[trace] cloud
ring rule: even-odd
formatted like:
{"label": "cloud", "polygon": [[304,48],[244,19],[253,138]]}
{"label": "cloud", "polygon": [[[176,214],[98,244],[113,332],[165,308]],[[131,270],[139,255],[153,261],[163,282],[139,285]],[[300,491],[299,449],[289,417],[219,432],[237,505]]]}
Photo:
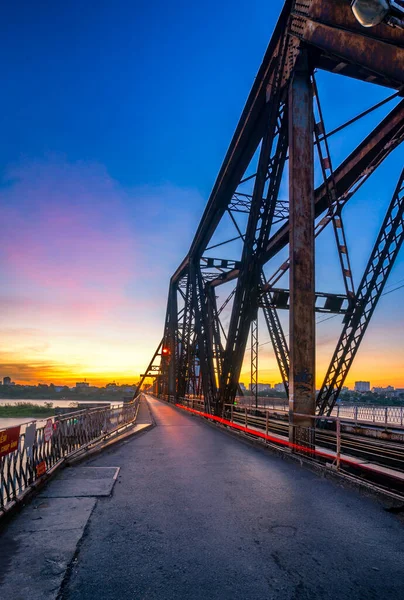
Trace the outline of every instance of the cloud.
{"label": "cloud", "polygon": [[14,362],[0,362],[0,372],[5,376],[9,376],[18,383],[35,384],[39,382],[68,383],[74,382],[77,378],[72,374],[78,369],[78,365],[69,365],[39,361],[36,363]]}
{"label": "cloud", "polygon": [[52,160],[25,164],[10,170],[0,196],[2,205],[2,244],[0,248],[0,266],[8,286],[11,281],[20,292],[30,289],[25,298],[46,300],[49,293],[57,305],[90,303],[97,312],[106,311],[124,301],[136,285],[137,297],[142,294],[145,284],[158,288],[163,278],[165,287],[173,270],[177,267],[187,250],[204,201],[196,191],[181,189],[170,184],[159,186],[142,186],[126,189],[116,183],[101,165]]}
{"label": "cloud", "polygon": [[91,371],[99,379],[112,364],[122,380],[124,373],[133,378],[133,362],[140,371],[148,363],[163,330],[167,288],[171,274],[186,253],[204,201],[196,190],[181,189],[169,183],[159,186],[144,186],[125,189],[112,179],[101,165],[71,162],[53,157],[42,161],[26,162],[10,169],[0,191],[2,210],[2,243],[0,247],[0,324],[3,334],[3,367],[15,365],[16,377],[24,379],[67,377],[83,368],[90,377]]}
{"label": "cloud", "polygon": [[11,184],[2,192],[2,221],[5,226],[2,233],[1,264],[8,276],[31,285],[37,292],[44,289],[49,290],[58,297],[65,295],[78,298],[91,297],[96,301],[98,292],[102,290],[103,300],[117,301],[122,287],[136,269],[136,246],[127,215],[124,192],[118,188],[102,167],[95,165],[73,164],[52,162],[28,164],[10,171]]}

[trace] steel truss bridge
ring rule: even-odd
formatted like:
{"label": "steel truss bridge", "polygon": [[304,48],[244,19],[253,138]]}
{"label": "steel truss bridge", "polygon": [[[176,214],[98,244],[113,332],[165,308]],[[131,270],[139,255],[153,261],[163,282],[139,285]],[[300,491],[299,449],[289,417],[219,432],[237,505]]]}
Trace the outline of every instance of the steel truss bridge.
{"label": "steel truss bridge", "polygon": [[[312,424],[311,415],[331,413],[366,331],[402,244],[404,233],[404,170],[397,174],[398,182],[364,272],[355,288],[344,224],[344,207],[391,153],[396,152],[404,138],[404,100],[400,99],[404,84],[404,31],[392,21],[365,28],[355,18],[349,0],[286,0],[188,253],[170,280],[166,316],[162,340],[141,379],[152,376],[157,379],[159,395],[172,398],[198,397],[203,399],[205,412],[220,415],[225,404],[231,404],[238,393],[238,383],[251,332],[251,367],[253,395],[257,395],[258,355],[258,312],[263,314],[283,383],[289,397],[291,431],[303,430]],[[326,127],[317,81],[322,70],[387,88],[388,98],[330,132]],[[342,314],[342,330],[319,393],[315,393],[315,312]],[[392,102],[393,109],[338,166],[333,164],[330,146],[330,137],[387,102]],[[341,294],[315,291],[315,239],[327,228],[333,230],[341,271]],[[280,309],[289,310],[289,340],[285,334],[278,313]],[[281,183],[288,180],[289,194],[283,194]],[[224,300],[219,305],[217,295],[225,289]],[[349,103],[355,111],[354,99],[349,98]]]}

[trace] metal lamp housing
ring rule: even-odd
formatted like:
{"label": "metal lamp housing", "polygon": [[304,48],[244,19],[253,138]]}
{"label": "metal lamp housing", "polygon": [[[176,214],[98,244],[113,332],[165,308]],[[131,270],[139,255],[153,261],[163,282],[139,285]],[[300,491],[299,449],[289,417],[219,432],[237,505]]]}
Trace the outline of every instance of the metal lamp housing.
{"label": "metal lamp housing", "polygon": [[372,27],[381,23],[389,13],[391,7],[388,0],[353,0],[351,5],[353,13],[358,22],[364,27]]}

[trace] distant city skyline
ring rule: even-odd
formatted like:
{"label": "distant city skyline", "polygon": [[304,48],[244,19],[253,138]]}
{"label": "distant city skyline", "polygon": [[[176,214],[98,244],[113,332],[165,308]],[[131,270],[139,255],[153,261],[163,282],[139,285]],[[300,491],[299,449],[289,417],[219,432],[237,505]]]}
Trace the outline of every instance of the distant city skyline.
{"label": "distant city skyline", "polygon": [[[53,385],[58,388],[66,386],[84,389],[87,387],[104,387],[108,386],[125,387],[136,386],[139,381],[132,379],[130,383],[126,381],[122,382],[117,382],[108,380],[94,381],[91,382],[86,380],[79,382],[75,377],[74,383],[71,381],[58,382],[41,380],[32,382],[22,381],[13,381],[13,377],[0,375],[0,386],[5,385],[4,380],[10,380],[11,385],[31,386],[46,385]],[[388,384],[385,386],[375,386],[369,381],[356,381],[352,387],[345,385],[343,389],[346,388],[353,392],[358,384],[368,384],[367,388],[355,390],[360,392],[371,391],[376,393],[385,391],[389,391],[389,388],[394,389],[404,389],[401,385],[395,386]],[[283,384],[276,380],[272,381],[258,381],[259,391],[265,391],[266,386],[270,386],[269,391],[283,391]],[[251,391],[251,381],[240,381],[241,385],[247,393]],[[146,380],[145,385],[150,385],[151,381]]]}

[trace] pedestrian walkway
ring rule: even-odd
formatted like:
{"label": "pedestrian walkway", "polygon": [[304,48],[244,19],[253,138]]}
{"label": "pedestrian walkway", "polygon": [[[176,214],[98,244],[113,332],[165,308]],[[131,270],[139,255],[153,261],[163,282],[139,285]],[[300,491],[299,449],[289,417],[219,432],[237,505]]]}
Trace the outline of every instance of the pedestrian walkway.
{"label": "pedestrian walkway", "polygon": [[[378,501],[325,478],[269,452],[243,442],[170,405],[149,398],[157,426],[143,434],[115,447],[85,463],[86,468],[121,467],[112,494],[97,499],[69,570],[64,576],[59,598],[67,600],[111,600],[115,599],[180,600],[274,599],[278,600],[395,599],[404,597],[404,526],[397,516],[387,512]],[[8,573],[14,568],[12,555],[8,563]],[[58,543],[63,546],[63,536],[59,536]]]}

